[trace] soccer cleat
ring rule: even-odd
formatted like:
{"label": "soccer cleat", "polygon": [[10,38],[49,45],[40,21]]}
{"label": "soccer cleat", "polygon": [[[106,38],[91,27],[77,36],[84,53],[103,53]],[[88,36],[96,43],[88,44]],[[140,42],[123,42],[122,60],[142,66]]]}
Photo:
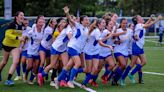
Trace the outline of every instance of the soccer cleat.
{"label": "soccer cleat", "polygon": [[22,77],[20,76],[16,76],[14,80],[15,81],[22,80]]}
{"label": "soccer cleat", "polygon": [[43,84],[43,80],[44,80],[41,73],[39,73],[38,76],[38,82],[39,86],[42,86]]}
{"label": "soccer cleat", "polygon": [[139,84],[144,84],[144,81],[143,80],[139,80]]}
{"label": "soccer cleat", "polygon": [[82,84],[80,87],[80,88],[84,88],[82,89],[87,88],[86,85]]}
{"label": "soccer cleat", "polygon": [[121,79],[120,80],[120,84],[121,86],[125,86],[126,84],[125,85],[125,80]]}
{"label": "soccer cleat", "polygon": [[61,80],[60,83],[60,87],[68,87],[68,86],[65,80]]}
{"label": "soccer cleat", "polygon": [[55,79],[54,77],[54,84],[55,82],[54,87],[57,89],[59,89],[59,82],[56,77]]}
{"label": "soccer cleat", "polygon": [[130,78],[131,83],[136,83],[133,75],[129,74],[128,73],[129,80]]}
{"label": "soccer cleat", "polygon": [[54,81],[52,81],[49,83],[51,84],[49,85],[54,87],[55,85]]}
{"label": "soccer cleat", "polygon": [[103,83],[104,85],[108,83],[107,79],[109,78],[107,76],[103,76],[101,77],[102,81],[102,85]]}
{"label": "soccer cleat", "polygon": [[34,83],[34,82],[29,80],[28,83],[29,85],[33,85]]}
{"label": "soccer cleat", "polygon": [[10,86],[15,84],[14,83],[12,80],[6,80],[5,82],[5,86],[6,85]]}
{"label": "soccer cleat", "polygon": [[90,79],[88,83],[91,84],[93,81],[93,79]]}
{"label": "soccer cleat", "polygon": [[68,81],[67,83],[68,87],[72,88],[76,88],[75,87],[72,81]]}
{"label": "soccer cleat", "polygon": [[96,82],[92,82],[91,85],[95,87],[98,87],[98,84]]}

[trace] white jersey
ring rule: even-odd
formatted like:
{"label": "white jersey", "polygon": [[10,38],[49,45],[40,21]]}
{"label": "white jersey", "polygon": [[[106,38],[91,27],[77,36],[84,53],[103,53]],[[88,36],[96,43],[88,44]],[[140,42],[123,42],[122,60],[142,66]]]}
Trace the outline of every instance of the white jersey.
{"label": "white jersey", "polygon": [[[22,35],[22,36],[26,36],[27,38],[28,34],[28,33],[32,28],[28,26],[23,30]],[[23,49],[22,47],[22,51],[26,51],[28,48],[29,42],[28,38],[24,44]]]}
{"label": "white jersey", "polygon": [[[128,56],[128,52],[129,44],[131,37],[131,31],[132,33],[131,29],[127,28],[127,30],[126,34],[121,35],[118,37],[121,42],[120,44],[116,44],[114,48],[114,53],[120,53],[126,56]],[[118,28],[120,29],[117,29],[117,34],[119,32],[123,32],[122,28]]]}
{"label": "white jersey", "polygon": [[47,26],[44,30],[44,34],[43,38],[41,42],[41,45],[48,50],[50,50],[50,48],[53,42],[53,31],[54,29],[49,26]]}
{"label": "white jersey", "polygon": [[98,41],[100,38],[101,33],[99,29],[97,28],[95,29],[94,29],[88,37],[86,44],[84,48],[84,53],[88,54],[89,55],[94,55],[99,54],[100,47],[98,43]]}
{"label": "white jersey", "polygon": [[[101,46],[100,48],[100,52],[99,55],[105,57],[111,54],[112,54],[111,51],[111,49],[106,47]],[[108,36],[109,33],[110,35],[110,30],[109,32],[106,28],[105,30],[103,30],[101,34],[100,39],[102,39]],[[106,43],[105,44],[113,46],[114,44],[112,38],[110,38],[108,39],[102,43]]]}
{"label": "white jersey", "polygon": [[66,35],[70,33],[70,32],[73,33],[75,29],[73,29],[69,26],[66,27],[68,28],[63,29],[59,35],[55,40],[52,45],[52,47],[56,50],[60,52],[63,52],[67,50],[67,44],[69,40],[68,36]]}
{"label": "white jersey", "polygon": [[132,45],[134,41],[133,36],[133,31],[132,29],[129,35],[131,36],[129,44],[128,51],[129,55],[132,55]]}
{"label": "white jersey", "polygon": [[75,23],[75,28],[76,30],[73,34],[73,36],[68,43],[68,47],[70,47],[78,51],[78,53],[81,53],[83,50],[84,46],[85,46],[88,35],[88,31],[89,31],[87,27],[85,27],[82,25],[78,23]]}
{"label": "white jersey", "polygon": [[28,38],[30,39],[30,43],[28,47],[27,54],[32,55],[39,55],[39,52],[38,52],[40,44],[43,38],[43,30],[39,33],[36,28],[35,26],[33,29],[28,32]]}
{"label": "white jersey", "polygon": [[144,40],[146,31],[144,27],[144,24],[138,24],[135,26],[134,35],[137,35],[139,39],[137,40],[139,41],[135,41],[138,46],[142,49],[144,45],[145,41]]}

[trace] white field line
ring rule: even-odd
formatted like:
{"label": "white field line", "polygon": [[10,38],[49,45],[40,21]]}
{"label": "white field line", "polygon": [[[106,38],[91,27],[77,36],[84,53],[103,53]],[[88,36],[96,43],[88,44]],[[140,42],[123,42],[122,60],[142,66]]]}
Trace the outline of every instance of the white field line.
{"label": "white field line", "polygon": [[[156,41],[146,40],[145,41],[149,42],[158,43],[160,42]],[[164,44],[164,42],[161,43]]]}
{"label": "white field line", "polygon": [[[87,91],[88,92],[96,92],[96,91],[90,88],[86,87],[87,88],[82,88],[83,89]],[[81,84],[75,81],[72,82],[77,86],[81,88],[81,86]],[[52,73],[52,70],[48,71],[51,73]]]}
{"label": "white field line", "polygon": [[[90,88],[86,87],[87,88],[82,88],[88,92],[96,92],[96,91]],[[81,84],[75,81],[72,82],[76,85],[76,86],[81,87]]]}
{"label": "white field line", "polygon": [[164,76],[164,73],[160,73],[152,72],[144,72],[142,73],[148,74],[157,75]]}
{"label": "white field line", "polygon": [[[151,72],[146,72],[146,71],[142,73],[146,74],[157,75],[164,76],[164,73]],[[105,71],[104,67],[102,70]]]}

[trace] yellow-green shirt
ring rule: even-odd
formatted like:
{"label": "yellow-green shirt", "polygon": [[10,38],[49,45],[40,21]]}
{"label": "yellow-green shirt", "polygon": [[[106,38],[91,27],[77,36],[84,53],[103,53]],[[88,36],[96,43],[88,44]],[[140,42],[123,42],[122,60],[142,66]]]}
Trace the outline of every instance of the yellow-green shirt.
{"label": "yellow-green shirt", "polygon": [[9,47],[19,47],[20,43],[20,40],[16,39],[18,37],[22,36],[22,27],[23,29],[22,25],[18,25],[16,22],[12,22],[7,29],[5,33],[5,38],[3,40],[2,44]]}
{"label": "yellow-green shirt", "polygon": [[53,34],[53,38],[56,39],[57,37],[60,33],[60,32],[56,30]]}

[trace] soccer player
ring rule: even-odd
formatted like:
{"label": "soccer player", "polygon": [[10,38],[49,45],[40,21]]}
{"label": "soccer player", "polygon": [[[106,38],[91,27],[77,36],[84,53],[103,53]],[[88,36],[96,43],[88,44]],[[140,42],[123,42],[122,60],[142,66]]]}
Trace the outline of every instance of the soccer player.
{"label": "soccer player", "polygon": [[[25,77],[26,68],[27,54],[27,50],[29,42],[28,38],[27,40],[26,38],[24,43],[20,45],[21,55],[20,62],[17,67],[16,70],[17,71],[17,75],[15,79],[14,78],[15,82],[17,80],[21,80],[22,79],[20,75],[20,69],[21,71],[20,63],[22,63],[23,78],[24,83],[25,81],[24,77]],[[25,36],[27,36],[29,31],[31,30],[31,27],[27,26],[29,25],[29,20],[25,18],[24,19],[23,24],[24,26],[22,35]]]}
{"label": "soccer player", "polygon": [[47,22],[45,26],[46,28],[45,27],[44,32],[43,36],[44,36],[41,42],[41,44],[39,48],[40,62],[41,60],[38,72],[40,73],[45,69],[43,69],[45,61],[48,60],[50,60],[50,48],[53,42],[53,32],[55,27],[57,23],[55,18],[50,18]]}
{"label": "soccer player", "polygon": [[[70,62],[68,62],[67,66],[63,68],[62,72],[60,74],[57,78],[56,80],[55,78],[55,88],[58,89],[59,87],[59,81],[62,81],[60,80],[64,79],[66,78],[63,78],[71,68],[69,81],[67,82],[68,86],[68,87],[73,88],[74,88],[73,80],[76,75],[78,71],[78,69],[81,65],[80,54],[83,50],[83,48],[85,44],[87,39],[88,33],[89,18],[86,16],[81,16],[80,19],[80,23],[75,22],[77,21],[72,20],[69,14],[69,9],[67,6],[63,8],[66,15],[69,21],[75,26],[76,30],[74,33],[74,34],[68,43],[68,49],[67,51],[72,60],[73,64],[69,65]],[[73,65],[73,69],[72,67],[72,65]]]}
{"label": "soccer player", "polygon": [[37,17],[35,26],[33,26],[32,31],[31,29],[28,33],[28,36],[27,36],[30,41],[30,44],[29,44],[27,52],[28,56],[28,62],[26,70],[25,79],[27,79],[28,74],[30,70],[32,70],[30,80],[29,78],[28,84],[34,84],[33,81],[33,80],[37,74],[38,73],[38,69],[40,61],[39,52],[38,53],[39,47],[43,38],[43,34],[44,30],[43,32],[43,27],[45,24],[45,20],[40,17],[43,15]]}
{"label": "soccer player", "polygon": [[116,44],[114,48],[114,55],[116,59],[116,60],[118,63],[118,67],[115,69],[113,79],[112,84],[116,84],[117,86],[117,82],[120,78],[126,66],[126,63],[128,59],[128,50],[130,39],[131,39],[130,36],[131,29],[128,29],[127,26],[127,20],[124,18],[122,18],[120,22],[120,27],[121,28],[117,29],[116,33],[119,32],[124,32],[126,33],[121,35],[117,37],[116,36],[116,40],[115,44]]}
{"label": "soccer player", "polygon": [[22,30],[23,30],[22,26],[23,28],[22,24],[24,20],[24,13],[20,11],[18,11],[15,15],[14,21],[9,25],[5,33],[5,38],[4,38],[2,43],[3,53],[2,51],[3,55],[2,62],[0,64],[0,81],[2,80],[1,77],[1,73],[3,68],[4,68],[8,61],[10,53],[11,53],[12,57],[13,57],[13,61],[12,65],[11,65],[9,70],[7,79],[5,83],[5,85],[13,85],[14,83],[11,79],[14,72],[16,68],[18,63],[19,63],[20,53],[20,48],[19,50],[20,43],[24,41],[25,40],[23,36],[22,35]]}
{"label": "soccer player", "polygon": [[[127,66],[129,67],[127,67],[125,72],[127,73],[126,76],[129,73],[129,75],[128,75],[132,83],[135,83],[134,74],[138,71],[141,71],[142,68],[146,63],[146,61],[147,63],[146,58],[144,54],[144,48],[143,50],[144,42],[145,34],[146,30],[145,29],[149,27],[153,24],[154,24],[160,20],[161,18],[162,20],[162,16],[160,14],[157,19],[152,21],[150,18],[145,24],[143,18],[139,15],[135,15],[137,16],[134,16],[132,20],[135,26],[134,31],[134,41],[132,45],[132,59],[130,65]],[[139,83],[142,83],[142,78],[141,79],[140,77],[142,77],[142,73],[143,72],[140,72],[139,77]],[[131,69],[136,63],[136,66],[132,71],[130,74],[129,72]],[[138,58],[140,59],[141,63],[137,64]],[[127,77],[125,76],[124,76],[125,79]]]}

